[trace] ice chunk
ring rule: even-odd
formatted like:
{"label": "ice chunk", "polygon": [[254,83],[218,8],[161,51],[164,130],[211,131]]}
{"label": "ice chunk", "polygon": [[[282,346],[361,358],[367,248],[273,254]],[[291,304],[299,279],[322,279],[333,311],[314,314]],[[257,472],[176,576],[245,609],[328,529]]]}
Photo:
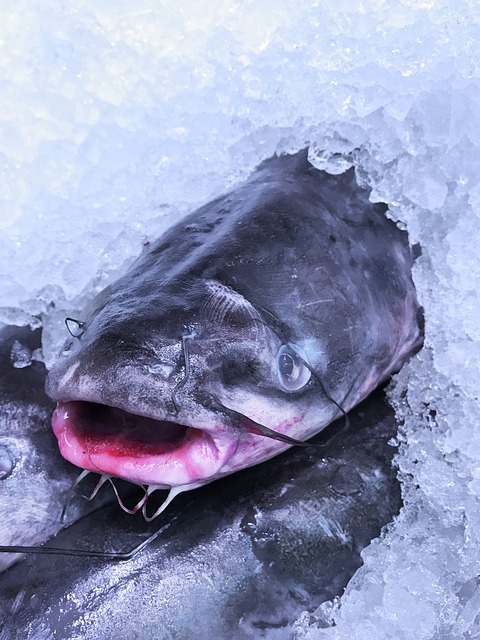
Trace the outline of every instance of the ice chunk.
{"label": "ice chunk", "polygon": [[26,367],[30,365],[32,361],[32,354],[30,350],[26,346],[21,344],[18,340],[15,340],[12,346],[10,359],[14,368],[22,368]]}

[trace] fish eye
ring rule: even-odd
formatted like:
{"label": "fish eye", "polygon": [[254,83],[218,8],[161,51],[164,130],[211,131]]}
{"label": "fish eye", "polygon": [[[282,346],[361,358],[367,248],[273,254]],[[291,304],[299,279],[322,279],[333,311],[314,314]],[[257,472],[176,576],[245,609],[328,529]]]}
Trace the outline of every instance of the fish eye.
{"label": "fish eye", "polygon": [[8,449],[4,446],[0,444],[0,481],[7,478],[13,470],[15,465],[13,456]]}
{"label": "fish eye", "polygon": [[282,344],[276,355],[277,370],[280,383],[284,390],[291,391],[296,391],[304,387],[309,381],[311,376],[311,372],[307,365],[308,359],[303,349],[298,345],[292,343]]}

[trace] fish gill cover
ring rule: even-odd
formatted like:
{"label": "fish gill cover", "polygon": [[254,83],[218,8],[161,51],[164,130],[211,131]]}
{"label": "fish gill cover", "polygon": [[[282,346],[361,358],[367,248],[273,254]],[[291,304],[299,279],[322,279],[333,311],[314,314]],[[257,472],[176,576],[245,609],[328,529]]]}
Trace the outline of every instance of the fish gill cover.
{"label": "fish gill cover", "polygon": [[263,158],[310,146],[310,160],[316,167],[338,173],[354,165],[361,183],[372,190],[371,199],[388,203],[391,216],[409,231],[411,243],[422,246],[413,276],[425,311],[425,347],[397,377],[389,392],[401,423],[399,464],[405,507],[386,534],[363,552],[365,565],[355,575],[342,598],[294,624],[297,639],[362,639],[376,637],[402,639],[473,638],[479,633],[480,591],[476,581],[480,573],[480,457],[478,381],[480,356],[479,252],[480,170],[480,9],[477,2],[466,0],[337,1],[267,0],[243,3],[225,0],[153,2],[148,0],[93,3],[19,0],[15,5],[0,5],[0,160],[1,164],[0,321],[36,324],[35,315],[43,317],[45,359],[50,366],[63,339],[63,317],[74,314],[137,256],[142,246],[183,214],[244,179]]}

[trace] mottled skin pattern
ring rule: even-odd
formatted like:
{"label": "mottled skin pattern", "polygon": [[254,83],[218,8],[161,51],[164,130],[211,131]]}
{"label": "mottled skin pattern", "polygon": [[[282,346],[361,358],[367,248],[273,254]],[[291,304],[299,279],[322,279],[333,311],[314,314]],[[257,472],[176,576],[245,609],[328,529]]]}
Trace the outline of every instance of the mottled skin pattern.
{"label": "mottled skin pattern", "polygon": [[[410,272],[412,258],[405,233],[384,216],[386,206],[369,203],[367,192],[357,186],[353,169],[337,177],[313,169],[303,152],[292,156],[275,157],[263,163],[244,184],[189,215],[149,246],[124,276],[102,292],[82,319],[83,323],[48,376],[47,393],[59,403],[53,423],[62,454],[77,465],[144,484],[190,488],[274,456],[289,445],[255,434],[255,423],[302,441],[319,432],[344,410],[348,411],[402,364],[421,345],[418,306]],[[308,380],[298,389],[286,389],[280,380],[277,356],[283,345],[293,345],[304,354],[297,364]]]}

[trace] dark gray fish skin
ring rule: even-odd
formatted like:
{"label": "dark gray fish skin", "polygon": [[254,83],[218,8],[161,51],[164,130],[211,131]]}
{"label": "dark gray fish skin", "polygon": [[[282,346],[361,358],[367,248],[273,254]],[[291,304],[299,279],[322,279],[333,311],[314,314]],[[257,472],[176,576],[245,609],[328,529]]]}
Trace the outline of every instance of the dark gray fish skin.
{"label": "dark gray fish skin", "polygon": [[[113,550],[133,547],[150,531],[163,526],[162,534],[136,557],[127,563],[61,556],[31,556],[0,576],[0,607],[3,623],[0,640],[51,638],[57,640],[116,640],[120,637],[135,640],[205,639],[232,640],[260,639],[285,640],[292,637],[291,625],[303,610],[314,610],[320,603],[339,595],[361,562],[360,552],[401,509],[400,487],[390,463],[395,449],[387,443],[396,432],[396,422],[380,390],[351,412],[351,427],[338,434],[325,449],[293,449],[262,465],[246,469],[177,499],[166,513],[150,525],[111,506],[96,512],[61,532],[49,545],[59,547]],[[327,429],[329,433],[342,428],[341,420]],[[323,433],[313,441],[322,442]]]}
{"label": "dark gray fish skin", "polygon": [[[43,362],[30,358],[41,346],[41,329],[33,330],[27,327],[0,325],[0,545],[31,545],[40,544],[59,531],[62,526],[61,513],[68,493],[78,474],[78,469],[60,457],[56,440],[51,430],[51,415],[55,405],[45,393],[44,389],[46,370]],[[71,523],[82,516],[114,499],[113,493],[106,493],[93,502],[75,498],[66,514],[65,524]],[[19,558],[18,554],[0,553],[0,572]],[[23,354],[24,362],[21,356],[16,359],[15,353]],[[14,361],[25,366],[13,366]]]}
{"label": "dark gray fish skin", "polygon": [[[54,405],[44,391],[46,372],[44,364],[34,360],[27,367],[15,368],[12,362],[12,351],[15,345],[21,345],[25,353],[32,352],[41,346],[41,330],[32,331],[28,328],[4,326],[0,329],[0,457],[3,461],[0,483],[0,545],[21,544],[28,545],[43,542],[60,529],[61,502],[78,474],[74,467],[61,458],[50,428],[50,418]],[[0,554],[0,571],[10,565],[18,556],[10,554]]]}
{"label": "dark gray fish skin", "polygon": [[319,432],[344,410],[348,411],[401,366],[421,345],[422,337],[418,321],[419,309],[410,272],[412,261],[406,234],[384,216],[386,206],[369,202],[367,193],[357,186],[353,169],[336,177],[312,168],[304,152],[266,160],[242,186],[197,210],[150,245],[124,276],[103,291],[77,328],[77,337],[72,338],[47,378],[47,393],[59,403],[52,423],[63,455],[80,467],[155,486],[191,488],[272,457],[289,445],[257,435],[255,424],[303,441]]}

